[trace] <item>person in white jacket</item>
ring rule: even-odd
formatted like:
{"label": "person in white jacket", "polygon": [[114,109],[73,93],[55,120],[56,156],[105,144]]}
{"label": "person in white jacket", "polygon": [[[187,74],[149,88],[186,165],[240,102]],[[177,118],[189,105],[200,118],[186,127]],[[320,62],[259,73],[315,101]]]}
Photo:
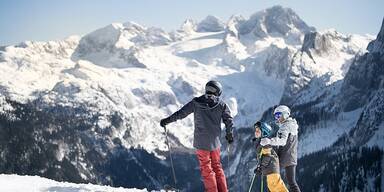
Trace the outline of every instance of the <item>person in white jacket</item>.
{"label": "person in white jacket", "polygon": [[269,146],[275,146],[277,154],[278,154],[280,167],[284,168],[287,180],[287,183],[289,187],[289,191],[294,192],[300,192],[300,189],[296,181],[297,152],[298,136],[298,126],[297,122],[294,118],[290,117],[291,111],[288,107],[284,105],[280,105],[274,109],[274,116],[276,123],[279,127],[275,137],[269,138],[265,138],[261,139],[260,144],[263,146],[271,145]]}

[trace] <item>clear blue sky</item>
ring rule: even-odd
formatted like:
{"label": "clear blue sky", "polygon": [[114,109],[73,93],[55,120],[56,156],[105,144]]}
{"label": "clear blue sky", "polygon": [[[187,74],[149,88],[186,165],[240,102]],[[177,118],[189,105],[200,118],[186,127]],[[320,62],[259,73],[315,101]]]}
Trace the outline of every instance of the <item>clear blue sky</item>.
{"label": "clear blue sky", "polygon": [[384,16],[384,0],[320,0],[316,1],[306,0],[194,0],[80,0],[0,0],[0,45],[14,44],[26,40],[40,40],[44,41],[61,39],[74,34],[83,35],[113,22],[119,22],[134,21],[142,25],[160,27],[168,31],[179,28],[183,21],[188,18],[200,20],[209,15],[214,15],[225,21],[233,14],[240,14],[247,18],[252,14],[260,10],[276,5],[292,8],[307,24],[315,27],[320,30],[334,28],[343,33],[371,34],[377,35]]}

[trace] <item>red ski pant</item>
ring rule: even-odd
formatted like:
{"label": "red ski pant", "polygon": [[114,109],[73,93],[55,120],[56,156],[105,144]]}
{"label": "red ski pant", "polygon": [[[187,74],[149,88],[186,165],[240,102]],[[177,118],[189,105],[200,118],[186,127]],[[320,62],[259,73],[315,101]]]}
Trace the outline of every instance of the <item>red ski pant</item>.
{"label": "red ski pant", "polygon": [[227,192],[227,186],[226,179],[220,160],[220,148],[217,149],[213,151],[201,150],[200,149],[196,150],[196,154],[200,165],[201,176],[202,174],[205,190],[207,192]]}

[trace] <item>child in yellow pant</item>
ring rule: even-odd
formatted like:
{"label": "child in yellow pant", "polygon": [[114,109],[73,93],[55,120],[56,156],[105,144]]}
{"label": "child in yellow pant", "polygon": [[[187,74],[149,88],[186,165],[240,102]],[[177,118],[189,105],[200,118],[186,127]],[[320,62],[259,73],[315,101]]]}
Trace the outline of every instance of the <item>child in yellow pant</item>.
{"label": "child in yellow pant", "polygon": [[267,185],[270,192],[288,192],[288,191],[280,175],[279,165],[279,161],[278,157],[276,153],[271,146],[260,146],[260,139],[265,137],[269,137],[271,135],[272,129],[267,123],[257,122],[255,125],[256,148],[258,156],[259,163],[254,172],[260,174],[267,176]]}

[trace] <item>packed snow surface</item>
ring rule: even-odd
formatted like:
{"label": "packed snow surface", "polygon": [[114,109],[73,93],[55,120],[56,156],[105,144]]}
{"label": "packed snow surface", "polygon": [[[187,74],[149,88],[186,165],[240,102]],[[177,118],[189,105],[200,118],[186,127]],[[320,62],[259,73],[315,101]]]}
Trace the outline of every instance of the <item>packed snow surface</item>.
{"label": "packed snow surface", "polygon": [[3,192],[147,192],[147,189],[136,189],[116,188],[108,186],[103,186],[91,184],[77,184],[65,182],[59,182],[37,176],[28,176],[12,175],[0,174],[0,191]]}

